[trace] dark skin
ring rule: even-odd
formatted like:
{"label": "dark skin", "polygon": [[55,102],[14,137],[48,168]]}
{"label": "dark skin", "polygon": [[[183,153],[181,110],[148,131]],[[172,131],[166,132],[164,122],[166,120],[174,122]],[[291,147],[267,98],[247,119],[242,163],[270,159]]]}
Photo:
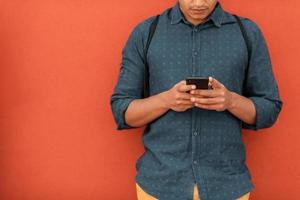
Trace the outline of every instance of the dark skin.
{"label": "dark skin", "polygon": [[[142,99],[133,100],[130,104],[125,114],[125,120],[130,126],[140,127],[149,123],[171,109],[177,112],[183,112],[193,107],[221,112],[227,110],[241,120],[249,124],[254,124],[256,119],[256,112],[254,104],[250,99],[228,90],[223,84],[213,77],[209,77],[209,85],[213,88],[210,90],[197,90],[195,85],[187,85],[185,80],[180,81],[170,89],[164,92]],[[194,25],[197,25],[203,23],[214,8],[218,0],[179,0],[181,10],[188,21]],[[248,193],[237,199],[241,200],[248,200],[251,193]]]}
{"label": "dark skin", "polygon": [[178,0],[179,2],[180,8],[184,15],[187,20],[191,23],[195,25],[201,24],[202,23],[207,19],[208,15],[212,12],[218,1],[216,0]]}
{"label": "dark skin", "polygon": [[[193,107],[197,107],[203,109],[218,111],[219,112],[227,110],[241,120],[249,124],[255,124],[256,116],[256,112],[254,104],[250,99],[228,90],[222,83],[213,77],[209,77],[209,83],[212,87],[212,90],[203,90],[195,89],[195,85],[187,85],[185,80],[180,81],[167,91],[142,99],[136,99],[131,102],[125,114],[126,123],[134,127],[141,127],[149,123],[171,109],[177,112],[183,112]],[[203,23],[214,8],[218,0],[179,0],[180,7],[186,19],[193,24],[196,25]]]}

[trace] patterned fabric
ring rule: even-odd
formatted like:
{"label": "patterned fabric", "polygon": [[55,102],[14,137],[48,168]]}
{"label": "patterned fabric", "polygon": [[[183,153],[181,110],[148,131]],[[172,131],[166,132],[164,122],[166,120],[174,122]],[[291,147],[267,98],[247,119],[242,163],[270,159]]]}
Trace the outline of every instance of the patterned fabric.
{"label": "patterned fabric", "polygon": [[[205,23],[195,26],[188,22],[184,17],[177,2],[175,6],[166,10],[162,13],[148,52],[150,96],[166,91],[188,76],[214,77],[222,83],[229,90],[247,97],[252,100],[255,106],[257,115],[255,125],[246,124],[226,110],[222,112],[202,109],[195,107],[182,112],[177,112],[170,109],[161,116],[147,125],[143,132],[142,141],[146,151],[136,162],[136,182],[146,191],[161,200],[192,200],[194,183],[198,183],[201,200],[233,200],[254,189],[254,185],[246,162],[245,146],[242,139],[242,128],[256,130],[270,127],[275,123],[283,103],[280,98],[277,84],[273,73],[268,50],[263,34],[255,22],[245,18],[241,18],[250,38],[252,52],[249,64],[248,77],[244,76],[248,58],[246,46],[239,27],[234,17],[222,9],[221,4],[217,4],[214,10]],[[112,112],[117,125],[117,130],[131,129],[136,128],[126,124],[124,118],[125,112],[128,106],[133,100],[143,98],[144,56],[144,50],[147,40],[149,27],[155,16],[153,16],[139,23],[133,30],[122,52],[122,60],[118,80],[110,100]],[[244,79],[246,83],[246,89],[242,88]]]}
{"label": "patterned fabric", "polygon": [[[142,189],[144,188],[141,188],[138,184],[137,182],[136,184],[137,200],[158,200],[158,199],[149,194]],[[198,192],[197,185],[196,183],[194,186],[193,196],[193,200],[201,200],[201,199]],[[250,192],[247,193],[241,197],[236,200],[249,200],[250,194]]]}

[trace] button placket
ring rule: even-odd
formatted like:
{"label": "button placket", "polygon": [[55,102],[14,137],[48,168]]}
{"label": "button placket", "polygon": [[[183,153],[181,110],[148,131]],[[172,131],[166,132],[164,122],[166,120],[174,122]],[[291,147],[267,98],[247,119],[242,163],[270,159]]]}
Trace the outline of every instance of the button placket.
{"label": "button placket", "polygon": [[193,135],[196,136],[198,135],[198,132],[196,131],[194,131]]}

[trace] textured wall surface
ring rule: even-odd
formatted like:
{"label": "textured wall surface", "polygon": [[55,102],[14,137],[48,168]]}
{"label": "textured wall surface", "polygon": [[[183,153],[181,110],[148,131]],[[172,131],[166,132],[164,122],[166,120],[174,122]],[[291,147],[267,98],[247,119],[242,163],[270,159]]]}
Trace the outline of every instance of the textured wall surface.
{"label": "textured wall surface", "polygon": [[[158,1],[143,0],[111,1],[89,0],[0,0],[0,181],[0,200],[116,200],[136,200],[134,179],[135,173],[135,161],[143,152],[141,137],[142,128],[124,131],[117,131],[109,105],[109,100],[119,72],[122,48],[133,27],[143,19],[161,12],[176,3],[172,0]],[[224,9],[252,19],[261,27],[269,46],[275,75],[278,82],[284,107],[274,127],[257,132],[243,131],[243,137],[247,150],[247,162],[252,174],[256,188],[251,195],[251,200],[298,200],[300,181],[299,142],[300,138],[299,117],[300,88],[299,69],[300,42],[298,38],[300,34],[299,14],[300,2],[295,0],[284,1],[274,0],[231,1],[223,0],[222,4]]]}

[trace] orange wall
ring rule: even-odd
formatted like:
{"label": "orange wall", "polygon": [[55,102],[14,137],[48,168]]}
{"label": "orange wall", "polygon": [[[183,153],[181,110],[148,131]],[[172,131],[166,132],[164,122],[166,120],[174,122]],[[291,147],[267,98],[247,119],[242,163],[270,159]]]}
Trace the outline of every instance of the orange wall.
{"label": "orange wall", "polygon": [[[117,79],[121,57],[121,50],[131,30],[138,22],[167,8],[174,5],[174,0],[155,1],[145,0],[110,1],[90,0],[0,0],[0,110],[0,200],[7,200],[100,200],[131,200],[135,199],[135,161],[143,151],[141,140],[142,128],[134,130],[116,131],[109,103],[109,99]],[[299,105],[300,99],[299,62],[300,50],[299,1],[259,0],[244,1],[232,0],[222,0],[223,7],[228,10],[255,20],[261,27],[269,45],[275,73],[284,104],[281,114],[276,124],[272,128],[255,132],[246,130],[243,134],[247,149],[247,162],[252,174],[256,188],[251,197],[254,200],[298,200],[300,191],[300,167],[299,154],[300,150]]]}

